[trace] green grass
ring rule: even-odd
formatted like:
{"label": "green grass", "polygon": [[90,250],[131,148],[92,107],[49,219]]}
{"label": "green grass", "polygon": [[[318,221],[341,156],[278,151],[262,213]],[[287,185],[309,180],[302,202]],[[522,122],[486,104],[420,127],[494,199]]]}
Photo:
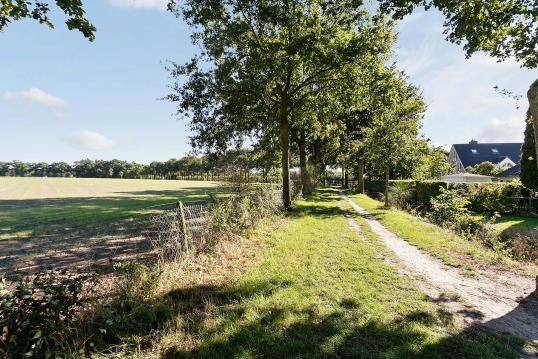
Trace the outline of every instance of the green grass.
{"label": "green grass", "polygon": [[503,215],[497,219],[495,225],[500,231],[513,233],[522,232],[524,233],[531,230],[538,230],[538,217],[523,216],[513,215]]}
{"label": "green grass", "polygon": [[[238,246],[255,247],[246,251],[258,253],[254,259],[246,260],[245,248],[234,251],[232,260],[217,260],[201,274],[198,265],[193,265],[193,271],[184,270],[181,274],[181,284],[170,288],[153,299],[155,303],[168,303],[174,314],[154,332],[131,332],[123,338],[125,342],[137,342],[136,337],[145,339],[145,351],[137,344],[134,352],[141,357],[257,358],[262,357],[283,358],[340,357],[363,358],[517,358],[515,354],[503,340],[472,330],[460,331],[449,314],[427,299],[408,278],[398,274],[395,268],[386,264],[377,252],[380,242],[361,220],[365,237],[361,238],[349,228],[334,192],[322,192],[297,203],[296,210],[276,225],[271,223],[263,225],[252,234],[251,240],[238,242]],[[123,347],[121,342],[115,348]]]}
{"label": "green grass", "polygon": [[215,189],[217,184],[213,182],[104,179],[52,178],[26,178],[0,177],[0,239],[16,237],[25,237],[51,233],[68,228],[82,226],[95,222],[106,221],[124,216],[137,214],[148,211],[147,207],[179,201],[197,201],[207,199],[207,194]]}
{"label": "green grass", "polygon": [[373,199],[365,195],[354,195],[350,197],[354,202],[368,211],[377,219],[390,230],[417,247],[434,255],[450,265],[458,267],[462,267],[471,272],[475,266],[475,261],[484,262],[490,264],[498,263],[500,261],[508,261],[508,259],[502,257],[497,253],[482,246],[478,243],[467,240],[448,230],[439,227],[409,213],[403,211],[392,209],[387,210],[383,207],[383,203]]}

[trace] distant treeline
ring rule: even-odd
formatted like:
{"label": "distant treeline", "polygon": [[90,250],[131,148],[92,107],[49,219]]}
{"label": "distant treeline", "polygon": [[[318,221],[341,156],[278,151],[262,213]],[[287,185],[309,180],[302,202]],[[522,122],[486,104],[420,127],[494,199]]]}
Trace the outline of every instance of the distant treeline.
{"label": "distant treeline", "polygon": [[115,159],[111,160],[96,160],[84,159],[76,162],[72,165],[65,162],[44,163],[46,162],[30,163],[19,161],[4,162],[0,161],[0,176],[41,177],[63,177],[96,178],[152,179],[217,179],[230,176],[257,177],[261,181],[269,181],[274,180],[276,175],[272,165],[268,165],[259,161],[246,150],[237,150],[221,156],[198,156],[190,155],[177,159],[173,159],[163,162],[154,161],[148,165]]}

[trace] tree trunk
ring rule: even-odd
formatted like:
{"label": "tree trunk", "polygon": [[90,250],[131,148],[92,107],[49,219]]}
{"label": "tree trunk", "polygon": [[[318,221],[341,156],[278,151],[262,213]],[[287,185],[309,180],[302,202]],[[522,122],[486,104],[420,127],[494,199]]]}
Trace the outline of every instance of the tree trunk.
{"label": "tree trunk", "polygon": [[358,193],[363,194],[364,192],[364,159],[362,156],[358,161],[358,169],[357,173],[358,179]]}
{"label": "tree trunk", "polygon": [[385,177],[385,207],[389,208],[389,185],[390,173],[390,169],[388,165],[386,166]]}
{"label": "tree trunk", "polygon": [[527,93],[529,104],[529,110],[533,123],[534,130],[535,146],[536,163],[538,168],[538,78],[530,87]]}
{"label": "tree trunk", "polygon": [[300,165],[300,170],[302,189],[302,195],[308,195],[312,194],[312,186],[309,172],[307,166],[306,143],[306,135],[304,130],[300,132],[299,143]]}
{"label": "tree trunk", "polygon": [[349,177],[348,168],[346,167],[344,171],[344,188],[347,189],[349,188]]}
{"label": "tree trunk", "polygon": [[282,180],[282,195],[283,207],[287,210],[291,209],[290,177],[289,165],[290,165],[289,157],[290,137],[290,130],[286,106],[282,105],[280,113],[280,143],[282,155],[281,158]]}

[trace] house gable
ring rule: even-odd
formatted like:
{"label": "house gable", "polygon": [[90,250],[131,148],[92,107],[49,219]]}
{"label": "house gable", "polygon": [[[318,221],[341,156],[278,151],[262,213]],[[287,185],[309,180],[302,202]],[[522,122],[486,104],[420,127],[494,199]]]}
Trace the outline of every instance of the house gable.
{"label": "house gable", "polygon": [[519,163],[522,143],[477,143],[476,141],[472,141],[467,144],[454,144],[452,148],[464,169],[470,166],[474,166],[477,164],[488,161],[497,164],[501,163],[506,164],[513,163],[513,165]]}

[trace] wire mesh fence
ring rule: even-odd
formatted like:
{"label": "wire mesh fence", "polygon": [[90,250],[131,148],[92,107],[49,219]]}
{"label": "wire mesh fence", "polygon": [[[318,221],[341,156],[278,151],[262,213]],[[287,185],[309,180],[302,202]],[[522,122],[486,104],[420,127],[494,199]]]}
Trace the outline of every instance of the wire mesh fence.
{"label": "wire mesh fence", "polygon": [[[30,231],[23,237],[6,238],[0,241],[0,273],[6,276],[33,272],[41,269],[70,267],[89,268],[108,266],[116,261],[152,259],[164,252],[168,255],[174,251],[182,254],[202,239],[204,219],[210,206],[206,203],[187,204],[167,203],[166,204],[144,208],[143,213],[119,217],[76,225],[51,224],[47,230]],[[182,212],[183,225],[180,221]],[[192,240],[189,245],[187,240]]]}
{"label": "wire mesh fence", "polygon": [[197,204],[185,205],[179,201],[173,209],[166,210],[150,216],[147,222],[147,227],[144,231],[144,235],[149,241],[159,260],[176,260],[203,246],[204,236],[204,230],[209,209],[209,204]]}
{"label": "wire mesh fence", "polygon": [[[30,229],[24,237],[15,236],[0,240],[0,275],[6,276],[29,273],[48,268],[61,268],[70,267],[94,269],[99,268],[108,268],[117,261],[134,260],[177,260],[201,249],[206,245],[207,219],[211,206],[208,202],[188,203],[174,202],[136,209],[137,214],[129,215],[91,222],[87,220],[88,214],[79,222],[70,218],[68,225],[59,221],[34,231]],[[275,186],[265,186],[263,191],[278,199],[281,195],[281,189]],[[300,187],[294,185],[292,194],[294,198],[300,192]],[[13,233],[20,233],[19,228],[13,228]],[[225,196],[234,195],[229,193],[221,194]]]}

